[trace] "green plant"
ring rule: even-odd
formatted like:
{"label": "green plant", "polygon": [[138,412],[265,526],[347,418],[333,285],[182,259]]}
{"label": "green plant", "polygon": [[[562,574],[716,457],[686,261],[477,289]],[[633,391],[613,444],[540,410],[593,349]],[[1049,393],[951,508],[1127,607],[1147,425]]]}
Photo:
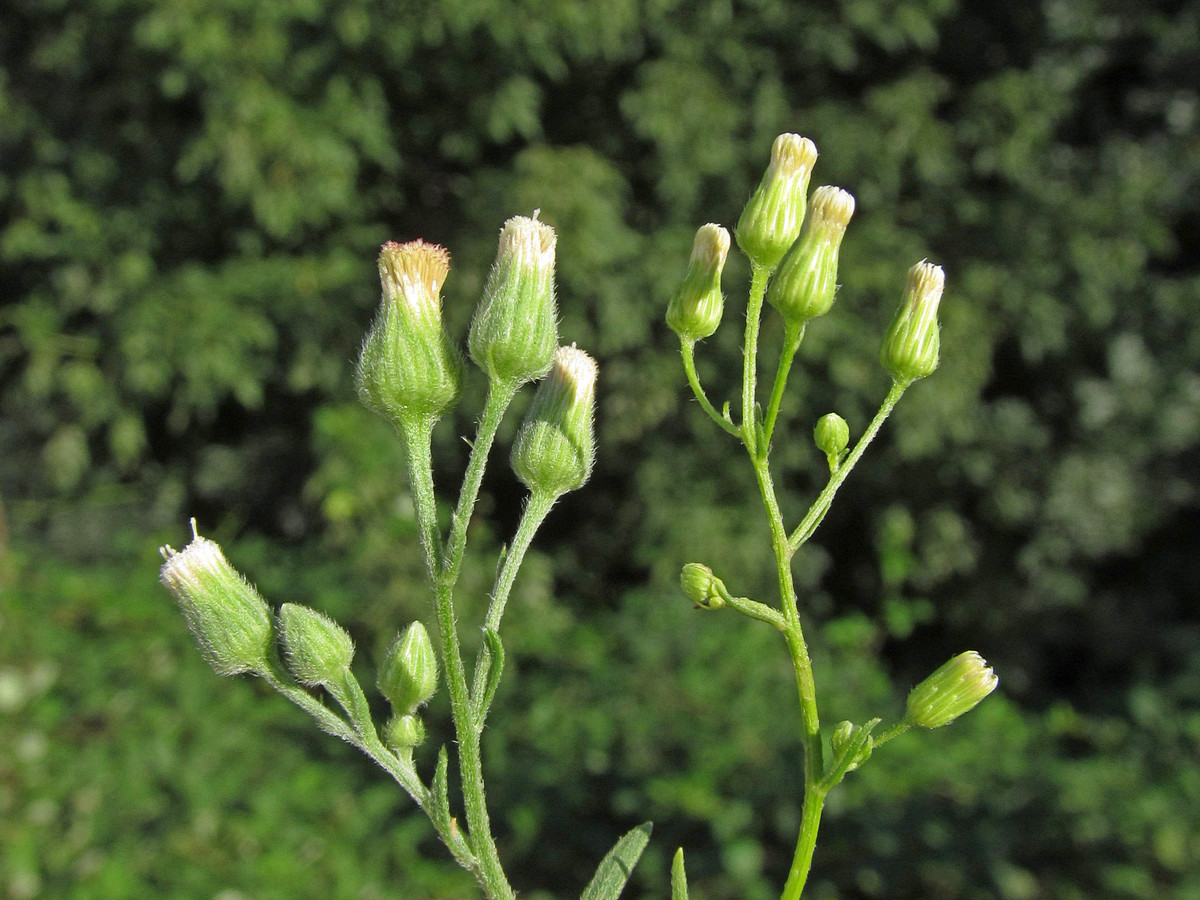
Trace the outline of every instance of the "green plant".
{"label": "green plant", "polygon": [[[365,692],[351,669],[355,648],[348,632],[321,612],[287,602],[275,613],[211,540],[198,535],[180,553],[164,546],[161,579],[176,597],[205,658],[219,675],[254,674],[310,714],[324,730],[356,746],[387,771],[428,816],[441,840],[493,900],[515,897],[498,855],[485,797],[480,739],[505,665],[500,629],[504,609],[527,549],[558,498],[586,483],[593,469],[596,364],[581,349],[558,345],[554,281],[556,233],[535,215],[505,222],[496,259],[468,334],[469,357],[487,375],[488,391],[448,531],[439,526],[432,460],[432,428],[459,401],[464,360],[443,326],[440,293],[449,272],[449,253],[423,241],[384,244],[378,262],[384,298],[362,348],[356,379],[362,402],[393,425],[403,446],[437,624],[438,649],[420,622],[410,623],[396,638],[378,665],[376,685],[393,712],[380,730]],[[812,667],[800,622],[789,560],[819,526],[840,487],[908,385],[936,369],[939,350],[937,310],[943,287],[942,269],[922,261],[911,269],[905,299],[884,340],[881,360],[894,382],[880,410],[851,450],[848,423],[832,412],[818,421],[813,437],[829,463],[830,481],[797,527],[786,530],[772,484],[769,453],[790,368],[809,321],[828,312],[835,298],[838,248],[854,208],[853,198],[840,188],[819,187],[808,204],[808,181],[817,153],[812,141],[784,134],[775,143],[770,167],[738,223],[736,240],[752,261],[739,425],[708,401],[695,368],[694,344],[716,332],[724,307],[720,278],[731,240],[726,229],[710,223],[699,230],[687,275],[668,305],[667,321],[680,338],[687,379],[705,412],[748,451],[768,517],[782,603],[777,608],[731,593],[709,567],[693,562],[682,569],[682,589],[697,606],[715,610],[727,606],[774,627],[783,635],[796,672],[804,731],[804,802],[800,835],[783,898],[798,899],[806,881],[826,794],[879,746],[911,727],[938,728],[970,709],[995,688],[996,678],[977,653],[960,654],[911,692],[906,717],[876,740],[872,735],[880,720],[840,723],[831,737],[832,761],[824,765]],[[483,643],[470,674],[464,663],[454,602],[470,523],[494,439],[507,409],[523,384],[541,381],[512,447],[511,468],[529,491],[515,534],[497,571],[482,629]],[[465,826],[451,812],[449,753],[442,747],[431,779],[420,776],[413,752],[426,738],[421,709],[437,691],[444,675],[457,741],[456,779],[462,795]],[[648,822],[619,839],[583,892],[583,900],[612,900],[620,893],[649,838]],[[779,311],[784,320],[784,344],[767,409],[756,403],[758,334],[764,301]],[[671,866],[675,897],[687,897],[682,849]]]}
{"label": "green plant", "polygon": [[[461,865],[473,873],[489,898],[515,897],[499,859],[485,799],[480,740],[503,669],[504,653],[499,631],[506,602],[530,542],[558,498],[586,483],[592,471],[596,364],[577,346],[558,347],[554,287],[556,234],[536,217],[511,218],[502,229],[497,257],[469,333],[470,358],[487,374],[489,388],[448,535],[439,528],[431,455],[432,427],[458,400],[463,361],[442,325],[440,292],[450,269],[448,252],[424,241],[385,244],[378,259],[384,299],[363,347],[357,375],[361,400],[394,425],[403,446],[438,627],[438,652],[421,622],[414,622],[398,635],[378,667],[377,686],[392,707],[392,717],[378,730],[364,690],[350,668],[354,650],[350,637],[336,622],[306,607],[285,603],[274,618],[266,602],[228,562],[216,544],[198,534],[181,553],[165,546],[161,580],[176,597],[206,659],[219,674],[252,673],[313,716],[321,728],[359,748],[390,774],[428,816],[442,841]],[[540,384],[512,449],[512,468],[530,491],[515,535],[498,569],[483,627],[484,641],[470,677],[463,660],[453,599],[467,544],[467,531],[494,438],[507,409],[522,385],[540,378]],[[444,746],[428,783],[418,774],[413,752],[426,738],[419,710],[439,688],[439,655],[450,700],[458,749],[457,775],[465,809],[465,828],[451,812],[449,756]],[[625,835],[602,862],[583,897],[604,900],[618,894],[649,836],[648,824]],[[322,689],[342,710],[327,707],[313,689]]]}
{"label": "green plant", "polygon": [[[912,727],[939,728],[973,708],[996,687],[998,679],[978,654],[970,650],[953,658],[909,693],[906,716],[876,739],[872,734],[882,720],[875,717],[859,725],[843,720],[831,734],[831,761],[825,763],[813,669],[801,623],[791,561],[798,549],[810,540],[828,511],[837,492],[909,385],[937,369],[940,345],[937,312],[945,281],[941,268],[923,261],[911,268],[904,299],[885,336],[879,357],[893,383],[879,409],[851,450],[848,423],[834,412],[819,418],[813,433],[816,446],[828,458],[829,480],[797,526],[787,529],[773,485],[769,456],[789,372],[809,322],[828,313],[834,301],[839,246],[855,207],[852,195],[837,187],[817,187],[806,215],[808,184],[818,154],[814,143],[797,135],[784,133],[774,142],[770,165],[741,215],[735,234],[740,247],[750,259],[751,275],[745,330],[740,422],[734,423],[728,402],[719,413],[703,391],[695,365],[695,343],[717,331],[722,311],[721,277],[730,242],[726,229],[710,223],[698,230],[687,274],[668,306],[667,322],[680,339],[685,374],[698,402],[715,424],[743,444],[752,465],[769,524],[780,598],[778,607],[732,594],[708,566],[692,562],[683,567],[680,586],[698,608],[732,608],[781,632],[794,669],[801,710],[804,794],[800,830],[782,900],[798,900],[808,878],[826,795],[849,773],[867,761],[874,750]],[[766,411],[756,400],[760,320],[765,299],[783,317],[783,345]],[[671,872],[676,896],[686,896],[686,881],[681,850]]]}

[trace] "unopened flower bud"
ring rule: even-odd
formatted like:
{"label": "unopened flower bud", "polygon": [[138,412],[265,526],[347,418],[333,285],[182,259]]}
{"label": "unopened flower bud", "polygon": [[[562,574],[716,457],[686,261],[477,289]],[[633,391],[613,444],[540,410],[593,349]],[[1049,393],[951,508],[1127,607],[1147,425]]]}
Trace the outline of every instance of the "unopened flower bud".
{"label": "unopened flower bud", "polygon": [[827,313],[833,304],[836,290],[839,247],[855,207],[853,196],[840,188],[822,185],[814,191],[809,203],[808,214],[800,237],[790,250],[772,279],[767,299],[783,316],[786,321],[800,323]]}
{"label": "unopened flower bud", "polygon": [[429,635],[421,622],[415,620],[395,640],[385,655],[378,672],[377,685],[382,694],[387,698],[397,715],[412,713],[435,694],[438,684],[438,669],[436,656]]}
{"label": "unopened flower bud", "polygon": [[441,416],[455,401],[459,392],[460,360],[442,325],[440,291],[449,271],[449,254],[444,248],[418,240],[402,244],[388,241],[381,249],[378,264],[383,291],[381,307],[363,345],[356,375],[359,394],[365,405],[394,423]]}
{"label": "unopened flower bud", "polygon": [[742,212],[735,231],[738,245],[756,265],[769,269],[778,265],[799,234],[805,214],[806,197],[810,176],[817,157],[817,148],[812,141],[795,134],[782,134],[774,140],[770,163],[757,189]]}
{"label": "unopened flower bud", "polygon": [[999,679],[976,651],[968,651],[954,657],[938,669],[911,691],[907,699],[907,719],[911,724],[926,728],[936,728],[945,725],[974,708],[996,688]]}
{"label": "unopened flower bud", "polygon": [[[831,737],[831,747],[835,762],[839,762],[842,756],[848,749],[850,744],[858,738],[861,728],[849,721],[842,721],[835,729]],[[846,771],[853,771],[869,758],[873,749],[873,741],[869,735],[865,742],[849,763]]]}
{"label": "unopened flower bud", "polygon": [[721,320],[723,308],[723,297],[721,289],[721,277],[730,244],[730,237],[726,228],[710,223],[701,227],[696,235],[687,272],[682,283],[670,300],[666,318],[668,326],[682,339],[694,341],[706,338],[715,332]]}
{"label": "unopened flower bud", "polygon": [[496,259],[470,329],[469,348],[471,357],[491,380],[515,386],[542,376],[550,366],[557,342],[557,318],[555,300],[555,256],[556,236],[553,227],[537,220],[520,216],[509,219],[502,228]]}
{"label": "unopened flower bud", "polygon": [[828,413],[819,419],[814,429],[814,442],[818,449],[826,454],[831,472],[837,469],[849,441],[849,427],[845,420],[839,415],[835,413]]}
{"label": "unopened flower bud", "polygon": [[349,634],[334,621],[321,613],[297,604],[284,603],[279,610],[279,622],[287,666],[298,682],[311,686],[338,684],[348,670],[354,654],[354,646]]}
{"label": "unopened flower bud", "polygon": [[272,640],[272,626],[269,608],[259,594],[227,561],[217,544],[195,533],[195,520],[192,520],[194,539],[179,553],[167,545],[160,549],[165,561],[160,571],[160,580],[175,596],[206,661],[219,675],[232,675],[244,672],[265,673]]}
{"label": "unopened flower bud", "polygon": [[512,468],[522,482],[532,491],[539,491],[556,496],[581,487],[590,477],[594,459],[593,421],[595,402],[596,363],[583,351],[573,345],[556,350],[549,374],[540,384],[514,444],[511,459]]}
{"label": "unopened flower bud", "polygon": [[411,749],[421,745],[424,741],[427,734],[422,720],[415,714],[393,715],[385,724],[384,739],[389,748],[397,752]]}
{"label": "unopened flower bud", "polygon": [[904,299],[885,337],[881,351],[881,363],[896,381],[903,384],[930,375],[938,367],[940,342],[937,312],[944,286],[944,272],[941,267],[923,261],[910,268]]}
{"label": "unopened flower bud", "polygon": [[725,591],[724,583],[707,566],[697,563],[688,563],[683,566],[680,581],[683,592],[691,602],[700,607],[711,609],[718,609],[726,605],[722,595]]}

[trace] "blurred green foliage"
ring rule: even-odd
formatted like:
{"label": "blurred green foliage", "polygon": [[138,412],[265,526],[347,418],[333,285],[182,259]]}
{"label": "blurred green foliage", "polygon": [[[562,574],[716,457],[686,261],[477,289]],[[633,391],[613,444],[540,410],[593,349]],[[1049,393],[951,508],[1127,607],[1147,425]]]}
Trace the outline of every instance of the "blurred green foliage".
{"label": "blurred green foliage", "polygon": [[[561,2],[7,0],[0,22],[0,490],[8,536],[0,555],[0,894],[10,897],[458,897],[473,891],[383,775],[255,683],[211,677],[155,576],[157,542],[180,541],[193,514],[274,602],[305,602],[340,619],[357,639],[364,678],[397,628],[428,611],[398,450],[386,428],[353,402],[350,365],[377,300],[373,256],[382,240],[421,237],[447,245],[456,260],[445,294],[449,326],[463,335],[504,218],[536,209],[559,230],[561,332],[601,360],[600,453],[594,482],[554,512],[510,604],[508,672],[485,743],[491,803],[516,886],[531,898],[576,893],[617,835],[648,817],[657,825],[630,895],[665,896],[670,855],[684,843],[695,897],[769,898],[783,881],[799,811],[795,699],[781,646],[753,622],[690,610],[675,588],[682,562],[705,560],[739,593],[769,598],[772,572],[755,491],[737,450],[690,402],[663,311],[699,223],[734,222],[778,131],[800,130],[822,150],[814,182],[845,185],[859,201],[842,253],[842,291],[832,314],[808,331],[778,447],[786,516],[794,522],[821,479],[811,423],[833,409],[861,430],[887,386],[875,352],[911,262],[927,255],[947,268],[942,370],[910,392],[797,565],[827,721],[900,712],[904,690],[955,652],[974,647],[998,667],[1002,693],[950,729],[898,739],[834,793],[816,856],[813,900],[1200,898],[1200,561],[1197,556],[1200,401],[1200,5],[1192,0],[1052,0],[962,5],[949,0]],[[460,618],[472,622],[522,497],[499,449],[485,488]],[[699,357],[711,397],[731,397],[740,366],[737,303]],[[438,432],[438,483],[456,486],[483,386],[476,377],[458,414]],[[737,298],[747,271],[731,259],[726,289]],[[446,737],[445,702],[432,708],[433,742]]]}

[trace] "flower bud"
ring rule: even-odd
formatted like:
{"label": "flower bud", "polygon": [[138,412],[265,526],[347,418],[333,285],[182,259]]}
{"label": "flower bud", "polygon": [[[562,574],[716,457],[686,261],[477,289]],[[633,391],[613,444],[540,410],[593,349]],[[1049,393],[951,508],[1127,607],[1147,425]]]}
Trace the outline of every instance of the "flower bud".
{"label": "flower bud", "polygon": [[425,727],[421,719],[414,714],[393,715],[385,724],[384,735],[384,741],[390,749],[397,752],[411,749],[420,745],[424,742],[426,735]]}
{"label": "flower bud", "polygon": [[265,673],[272,640],[271,616],[267,605],[258,593],[227,561],[217,544],[198,535],[192,519],[193,539],[180,553],[165,545],[160,549],[165,561],[161,568],[160,580],[174,595],[207,662],[219,675],[232,675],[244,672]]}
{"label": "flower bud", "polygon": [[381,308],[364,342],[356,374],[359,393],[364,405],[395,423],[416,419],[440,417],[455,401],[459,392],[460,360],[442,325],[440,290],[449,272],[449,254],[444,248],[418,240],[403,244],[388,242],[382,246],[378,262],[383,291]]}
{"label": "flower bud", "polygon": [[804,217],[807,190],[811,173],[817,157],[817,148],[811,140],[794,134],[782,134],[774,140],[770,163],[757,189],[742,212],[735,231],[738,245],[755,264],[771,270],[778,265],[799,234]]}
{"label": "flower bud", "polygon": [[491,380],[516,386],[542,376],[550,366],[557,342],[557,318],[555,300],[555,254],[556,236],[552,227],[538,220],[534,217],[513,217],[504,224],[500,235],[498,252],[481,300],[470,328],[469,347],[471,357]]}
{"label": "flower bud", "polygon": [[835,413],[828,413],[819,419],[814,429],[814,442],[818,449],[826,454],[831,472],[835,471],[849,442],[849,427],[845,420],[839,415]]}
{"label": "flower bud", "polygon": [[556,496],[581,487],[590,477],[594,459],[593,421],[595,400],[596,363],[583,351],[573,345],[556,350],[549,374],[540,384],[514,444],[511,459],[512,468],[522,482],[532,491],[539,491]]}
{"label": "flower bud", "polygon": [[[835,729],[831,737],[831,747],[836,765],[852,742],[856,740],[861,730],[861,726],[857,726],[849,721],[842,721]],[[855,770],[870,757],[873,749],[873,741],[869,735],[865,742],[850,762],[846,770],[847,772]]]}
{"label": "flower bud", "polygon": [[681,573],[681,588],[689,600],[701,608],[718,609],[726,605],[722,595],[725,591],[724,583],[707,566],[697,563],[688,563],[683,566]]}
{"label": "flower bud", "polygon": [[904,300],[885,337],[880,354],[881,363],[897,382],[906,383],[930,375],[938,367],[940,343],[937,312],[944,286],[944,270],[923,260],[910,269]]}
{"label": "flower bud", "polygon": [[911,724],[926,728],[936,728],[945,725],[974,708],[997,687],[998,678],[980,655],[972,650],[953,657],[911,691],[907,699],[907,719]]}
{"label": "flower bud", "polygon": [[853,196],[840,188],[822,185],[814,191],[809,206],[808,216],[799,239],[790,250],[772,279],[767,299],[783,316],[786,321],[800,323],[826,314],[834,302],[840,244],[855,207]]}
{"label": "flower bud", "polygon": [[385,655],[378,672],[377,685],[382,694],[387,698],[396,713],[400,715],[412,713],[416,708],[429,700],[438,688],[438,669],[436,656],[427,631],[419,621],[414,621],[398,636]]}
{"label": "flower bud", "polygon": [[288,669],[300,683],[312,686],[338,684],[348,670],[353,657],[354,647],[350,635],[333,620],[318,612],[298,604],[286,603],[281,606],[278,616]]}
{"label": "flower bud", "polygon": [[723,298],[721,290],[721,277],[730,244],[730,237],[726,228],[710,223],[701,227],[696,235],[687,272],[682,283],[670,300],[666,318],[668,326],[683,340],[701,340],[713,334],[719,325],[723,309]]}

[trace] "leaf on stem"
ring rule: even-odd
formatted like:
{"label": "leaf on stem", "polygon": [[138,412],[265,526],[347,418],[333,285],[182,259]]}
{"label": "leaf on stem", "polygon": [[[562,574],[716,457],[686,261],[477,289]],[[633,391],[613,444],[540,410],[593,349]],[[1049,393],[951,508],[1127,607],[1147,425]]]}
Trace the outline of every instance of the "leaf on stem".
{"label": "leaf on stem", "polygon": [[672,865],[672,900],[688,900],[688,892],[684,861],[684,853],[681,846],[675,855]]}
{"label": "leaf on stem", "polygon": [[482,659],[480,664],[486,664],[487,668],[482,695],[477,701],[475,712],[475,727],[481,730],[500,682],[504,663],[504,649],[498,632],[494,629],[484,627],[483,638],[488,655],[485,663]]}
{"label": "leaf on stem", "polygon": [[581,900],[615,900],[620,895],[645,847],[648,843],[653,823],[647,822],[633,829],[620,838],[611,850],[600,863],[593,878],[581,895]]}
{"label": "leaf on stem", "polygon": [[452,827],[452,820],[449,807],[448,790],[448,754],[444,744],[439,751],[437,765],[431,786],[432,796],[432,806],[429,812],[439,832],[443,834],[450,834]]}

